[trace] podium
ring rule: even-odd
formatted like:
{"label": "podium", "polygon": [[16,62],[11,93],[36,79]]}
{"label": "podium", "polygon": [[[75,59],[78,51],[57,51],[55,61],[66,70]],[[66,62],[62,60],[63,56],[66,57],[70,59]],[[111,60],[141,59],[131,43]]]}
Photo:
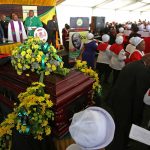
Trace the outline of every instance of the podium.
{"label": "podium", "polygon": [[[51,74],[50,76],[46,76],[44,80],[44,84],[46,85],[45,92],[51,95],[51,98],[54,104],[55,121],[52,130],[52,132],[55,136],[62,137],[68,132],[68,128],[70,124],[73,114],[84,109],[89,106],[92,105],[92,86],[94,81],[89,76],[85,76],[83,73],[73,70],[67,75],[67,76],[63,77],[59,75]],[[17,97],[20,92],[24,92],[31,84],[31,83],[39,80],[39,75],[35,74],[36,73],[31,73],[29,77],[27,77],[24,75],[18,76],[16,72],[9,62],[6,64],[0,67],[1,67],[0,72],[0,104],[2,104],[9,109],[13,109],[13,104],[14,102],[18,102]]]}

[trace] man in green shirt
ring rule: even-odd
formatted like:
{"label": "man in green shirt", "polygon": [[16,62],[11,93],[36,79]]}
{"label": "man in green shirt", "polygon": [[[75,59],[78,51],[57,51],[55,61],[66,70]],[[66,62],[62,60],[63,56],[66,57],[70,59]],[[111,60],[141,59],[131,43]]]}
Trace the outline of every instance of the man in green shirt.
{"label": "man in green shirt", "polygon": [[30,36],[34,36],[34,32],[36,28],[41,27],[43,27],[42,23],[38,17],[34,16],[34,11],[32,10],[29,11],[29,16],[26,18],[25,23],[26,24],[24,24],[27,30],[27,35]]}

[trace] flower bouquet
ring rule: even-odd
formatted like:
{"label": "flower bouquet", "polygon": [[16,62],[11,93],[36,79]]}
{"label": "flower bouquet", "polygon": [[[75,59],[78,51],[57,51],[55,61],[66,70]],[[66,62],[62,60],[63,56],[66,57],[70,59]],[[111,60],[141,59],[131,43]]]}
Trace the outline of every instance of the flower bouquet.
{"label": "flower bouquet", "polygon": [[41,140],[46,136],[50,135],[51,133],[51,123],[53,122],[54,118],[54,114],[52,109],[53,105],[49,95],[44,92],[44,89],[45,85],[41,83],[37,82],[33,82],[31,87],[27,88],[26,92],[22,93],[19,94],[18,98],[20,102],[20,104],[19,105],[15,107],[14,112],[8,115],[8,116],[0,125],[0,148],[1,150],[5,150],[10,148],[11,139],[12,134],[12,130],[15,128],[20,134],[24,134],[31,135],[36,139]]}
{"label": "flower bouquet", "polygon": [[88,68],[87,63],[86,61],[77,60],[75,66],[76,69],[82,72],[86,75],[88,75],[92,78],[94,79],[93,87],[93,91],[94,91],[93,95],[101,95],[101,89],[100,82],[98,76],[98,75],[95,71],[90,68]]}
{"label": "flower bouquet", "polygon": [[[65,75],[68,73],[69,73],[69,69],[63,67],[64,62],[63,64],[62,58],[58,55],[57,54],[57,50],[52,46],[47,43],[45,43],[42,41],[37,37],[29,37],[25,42],[18,47],[15,48],[12,53],[12,57],[11,62],[17,72],[18,75],[21,75],[24,71],[29,70],[30,70],[39,74],[40,74],[43,70],[45,75],[49,75],[52,72],[56,72],[60,74]],[[29,76],[28,73],[27,76]]]}

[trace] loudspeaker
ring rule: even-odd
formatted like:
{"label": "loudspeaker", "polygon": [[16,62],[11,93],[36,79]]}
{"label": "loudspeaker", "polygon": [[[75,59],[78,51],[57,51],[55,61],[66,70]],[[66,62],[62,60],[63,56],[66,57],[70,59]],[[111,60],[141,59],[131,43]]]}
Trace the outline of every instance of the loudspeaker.
{"label": "loudspeaker", "polygon": [[97,33],[104,29],[105,25],[105,17],[100,17],[92,16],[91,21],[91,30],[92,32]]}

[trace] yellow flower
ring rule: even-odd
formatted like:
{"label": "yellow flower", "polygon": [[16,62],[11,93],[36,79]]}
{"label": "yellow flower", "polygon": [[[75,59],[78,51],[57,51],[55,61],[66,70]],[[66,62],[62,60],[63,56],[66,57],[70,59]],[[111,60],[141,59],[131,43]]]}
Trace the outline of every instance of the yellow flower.
{"label": "yellow flower", "polygon": [[46,127],[45,130],[46,135],[50,135],[51,131],[50,127]]}
{"label": "yellow flower", "polygon": [[29,69],[30,69],[30,66],[29,65],[25,65],[26,68]]}
{"label": "yellow flower", "polygon": [[48,121],[46,120],[44,120],[43,124],[42,122],[42,127],[47,126],[48,125]]}
{"label": "yellow flower", "polygon": [[51,72],[47,71],[46,70],[45,75],[50,75],[50,73]]}
{"label": "yellow flower", "polygon": [[31,58],[31,55],[30,54],[26,54],[25,56],[27,59]]}
{"label": "yellow flower", "polygon": [[47,99],[51,98],[50,97],[50,95],[48,94],[44,94],[44,97]]}
{"label": "yellow flower", "polygon": [[41,51],[39,51],[38,55],[42,56],[44,53]]}
{"label": "yellow flower", "polygon": [[60,63],[60,68],[63,68],[63,62]]}
{"label": "yellow flower", "polygon": [[21,127],[21,131],[24,133],[26,131],[27,127],[22,125]]}
{"label": "yellow flower", "polygon": [[32,50],[30,49],[28,49],[27,52],[28,54],[32,54]]}
{"label": "yellow flower", "polygon": [[52,71],[55,71],[56,69],[56,67],[53,63],[52,67]]}
{"label": "yellow flower", "polygon": [[29,77],[30,75],[31,74],[27,74],[25,75]]}
{"label": "yellow flower", "polygon": [[23,73],[21,71],[17,71],[17,74],[20,75]]}
{"label": "yellow flower", "polygon": [[22,67],[21,63],[18,63],[18,68],[21,69],[22,69]]}
{"label": "yellow flower", "polygon": [[31,62],[35,62],[35,58],[33,58],[32,57]]}
{"label": "yellow flower", "polygon": [[51,68],[51,64],[50,63],[46,63],[47,67],[47,68]]}
{"label": "yellow flower", "polygon": [[23,50],[21,53],[21,56],[25,56],[26,54],[25,50],[24,52]]}
{"label": "yellow flower", "polygon": [[37,55],[36,61],[37,60],[39,62],[41,62],[42,59],[40,55]]}
{"label": "yellow flower", "polygon": [[57,52],[55,48],[52,46],[51,45],[51,49],[55,54]]}
{"label": "yellow flower", "polygon": [[18,123],[16,127],[17,131],[18,130],[20,129],[20,125],[22,124]]}
{"label": "yellow flower", "polygon": [[46,104],[47,104],[49,108],[53,106],[53,104],[51,100],[46,100]]}
{"label": "yellow flower", "polygon": [[42,140],[43,139],[41,135],[38,135],[37,138],[38,140]]}
{"label": "yellow flower", "polygon": [[45,85],[43,83],[39,82],[33,82],[32,85],[39,85],[43,87],[45,87]]}

